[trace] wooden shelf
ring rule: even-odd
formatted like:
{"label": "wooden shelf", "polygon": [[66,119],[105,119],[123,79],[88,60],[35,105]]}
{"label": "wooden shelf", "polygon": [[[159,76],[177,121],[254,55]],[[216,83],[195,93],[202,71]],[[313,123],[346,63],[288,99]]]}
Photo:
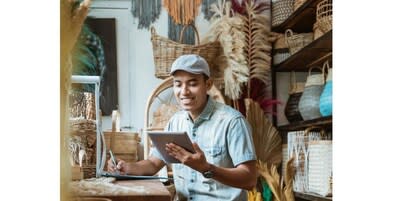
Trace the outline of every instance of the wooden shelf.
{"label": "wooden shelf", "polygon": [[282,33],[287,29],[292,29],[294,33],[295,32],[301,33],[308,32],[313,32],[313,24],[315,23],[316,19],[316,10],[317,4],[321,1],[319,0],[307,0],[306,2],[297,9],[283,22],[279,25],[274,27],[272,27],[272,31],[280,33]]}
{"label": "wooden shelf", "polygon": [[[332,199],[332,197],[324,197],[316,194],[308,193],[304,193],[294,192],[296,199],[296,201],[298,200],[302,200],[317,201],[331,201]],[[301,199],[298,199],[299,198]]]}
{"label": "wooden shelf", "polygon": [[288,131],[297,130],[305,128],[312,126],[332,126],[332,116],[327,116],[329,117],[322,117],[317,119],[302,121],[294,123],[287,125],[282,126],[278,126],[278,130],[281,131]]}
{"label": "wooden shelf", "polygon": [[[276,72],[288,72],[293,70],[298,71],[308,71],[310,63],[311,64],[320,58],[332,52],[332,30],[329,31],[322,36],[301,49],[293,55],[292,55],[284,61],[279,64],[272,66]],[[322,63],[326,60],[322,60],[320,62]],[[319,65],[317,62],[315,65]]]}

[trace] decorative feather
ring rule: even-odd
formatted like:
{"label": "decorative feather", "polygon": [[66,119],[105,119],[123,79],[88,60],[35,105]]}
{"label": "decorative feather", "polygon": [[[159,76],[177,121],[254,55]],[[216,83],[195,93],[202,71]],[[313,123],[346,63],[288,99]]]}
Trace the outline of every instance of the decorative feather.
{"label": "decorative feather", "polygon": [[[257,1],[249,0],[245,2],[246,7],[246,11],[244,15],[240,15],[244,22],[243,31],[246,36],[246,42],[245,53],[249,69],[250,75],[250,79],[257,79],[262,81],[267,86],[271,86],[271,79],[270,81],[271,74],[270,70],[271,66],[271,57],[270,55],[272,47],[268,39],[269,29],[267,25],[269,22],[269,18],[265,15],[261,13],[268,8],[267,4],[257,3]],[[251,89],[251,83],[250,80],[247,84],[247,98],[252,98],[250,97]]]}
{"label": "decorative feather", "polygon": [[276,128],[272,124],[269,120],[265,117],[264,112],[259,105],[259,104],[251,99],[245,99],[246,113],[246,117],[253,130],[252,129],[252,134],[258,160],[265,162],[271,165],[278,165],[282,160],[282,140],[280,135]]}
{"label": "decorative feather", "polygon": [[207,42],[218,41],[220,42],[224,52],[224,56],[217,59],[217,62],[221,72],[224,72],[225,95],[234,100],[240,98],[244,84],[248,81],[249,74],[249,70],[246,63],[245,55],[243,51],[246,44],[245,41],[245,36],[242,31],[243,21],[239,16],[230,16],[231,3],[219,0],[218,0],[216,4],[212,4],[210,10],[215,13],[211,20],[210,29],[201,42]]}

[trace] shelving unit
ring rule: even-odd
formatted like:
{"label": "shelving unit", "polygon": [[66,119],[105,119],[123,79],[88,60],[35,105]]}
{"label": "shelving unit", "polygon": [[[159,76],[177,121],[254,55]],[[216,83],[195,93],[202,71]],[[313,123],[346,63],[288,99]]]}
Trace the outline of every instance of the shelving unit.
{"label": "shelving unit", "polygon": [[295,192],[294,194],[296,198],[296,201],[301,201],[305,200],[312,201],[328,201],[332,200],[332,197],[323,197],[319,195],[311,193],[303,193]]}
{"label": "shelving unit", "polygon": [[84,76],[72,75],[71,79],[71,83],[88,84],[94,84],[95,86],[95,98],[96,118],[96,177],[97,177],[101,176],[102,166],[101,160],[102,158],[101,148],[102,146],[101,142],[102,136],[100,109],[99,98],[100,92],[100,77],[98,76]]}
{"label": "shelving unit", "polygon": [[[328,60],[332,61],[332,30],[331,30],[309,44],[282,62],[272,66],[273,97],[276,97],[276,72],[288,72],[292,71],[303,72],[307,72],[311,66],[322,66],[322,63]],[[293,32],[300,33],[304,33],[313,32],[313,26],[316,20],[316,14],[317,4],[322,0],[307,0],[297,9],[281,24],[272,28],[272,32],[283,33],[290,28]],[[325,128],[328,130],[332,130],[333,116],[328,116],[315,119],[291,123],[277,127],[284,141],[287,140],[287,131],[303,130],[308,127],[313,126],[320,126]],[[332,200],[332,197],[325,197],[311,193],[304,193],[294,192],[295,198],[296,201],[302,201],[306,200],[313,201],[327,201]],[[274,121],[275,125],[277,124],[276,118]]]}

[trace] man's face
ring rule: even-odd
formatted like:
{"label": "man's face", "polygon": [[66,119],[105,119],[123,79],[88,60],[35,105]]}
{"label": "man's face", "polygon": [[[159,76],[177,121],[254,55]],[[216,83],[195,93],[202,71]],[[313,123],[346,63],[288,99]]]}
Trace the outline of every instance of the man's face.
{"label": "man's face", "polygon": [[206,105],[207,101],[207,92],[211,87],[211,82],[209,78],[206,82],[203,74],[192,74],[185,71],[178,70],[174,73],[173,78],[173,88],[176,99],[180,106],[185,110],[189,112],[193,120],[197,118],[200,114]]}

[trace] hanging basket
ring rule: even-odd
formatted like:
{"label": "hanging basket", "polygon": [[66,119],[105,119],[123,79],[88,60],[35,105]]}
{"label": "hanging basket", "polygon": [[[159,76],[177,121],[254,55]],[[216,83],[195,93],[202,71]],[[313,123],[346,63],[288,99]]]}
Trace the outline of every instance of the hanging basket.
{"label": "hanging basket", "polygon": [[307,45],[313,41],[313,33],[304,33],[296,34],[290,29],[289,29],[285,31],[285,39],[287,44],[289,48],[289,50],[292,55],[294,54]]}
{"label": "hanging basket", "polygon": [[332,28],[332,0],[322,0],[321,2],[317,4],[316,15],[316,22],[323,33],[325,33],[331,30]]}
{"label": "hanging basket", "polygon": [[[196,54],[204,58],[208,63],[211,70],[217,67],[214,63],[215,58],[221,54],[222,50],[220,43],[218,41],[200,44],[199,38],[199,34],[196,27],[192,24],[186,26],[181,30],[180,37],[180,43],[174,41],[162,36],[158,35],[154,27],[151,27],[151,38],[153,49],[153,54],[155,69],[155,75],[157,78],[166,79],[169,75],[171,66],[175,59],[182,55],[189,54]],[[182,44],[183,34],[188,26],[192,26],[196,36],[196,45]]]}

